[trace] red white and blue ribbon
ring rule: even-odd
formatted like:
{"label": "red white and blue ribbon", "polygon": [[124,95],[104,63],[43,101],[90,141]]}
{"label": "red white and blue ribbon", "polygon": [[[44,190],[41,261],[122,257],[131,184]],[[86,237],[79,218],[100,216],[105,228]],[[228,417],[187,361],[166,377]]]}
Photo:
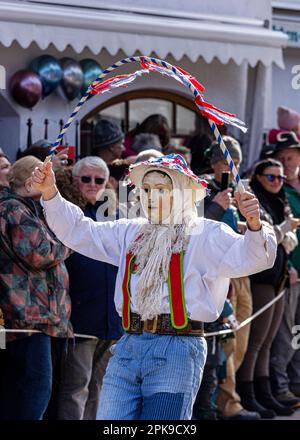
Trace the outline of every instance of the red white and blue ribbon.
{"label": "red white and blue ribbon", "polygon": [[144,69],[142,70],[136,71],[135,73],[131,74],[125,74],[116,76],[108,79],[102,82],[96,84],[92,83],[88,88],[88,92],[93,95],[101,93],[110,92],[112,89],[121,87],[125,87],[125,88],[138,77],[145,73],[149,73],[149,69]]}
{"label": "red white and blue ribbon", "polygon": [[[61,143],[64,136],[69,127],[88,98],[92,95],[108,92],[115,88],[122,87],[126,87],[138,77],[150,71],[155,71],[161,74],[174,78],[191,91],[193,95],[195,104],[199,110],[202,116],[206,117],[221,149],[227,161],[240,191],[243,192],[244,188],[240,180],[240,177],[227,148],[216,125],[228,124],[239,128],[244,132],[247,130],[244,123],[237,118],[234,114],[226,112],[205,101],[202,95],[204,91],[203,85],[199,83],[197,79],[179,67],[174,66],[166,61],[146,56],[136,56],[123,59],[113,64],[102,72],[89,87],[80,100],[61,131],[56,141],[51,149],[52,154]],[[138,61],[143,69],[131,74],[118,75],[102,82],[103,78],[116,69],[122,66]]]}
{"label": "red white and blue ribbon", "polygon": [[182,155],[178,154],[171,153],[157,158],[151,158],[148,160],[131,165],[128,172],[127,176],[127,180],[131,186],[133,184],[131,180],[131,173],[134,168],[143,165],[152,165],[172,170],[175,170],[185,175],[190,178],[199,185],[200,185],[206,189],[207,187],[207,182],[196,175],[192,171],[188,166],[186,161]]}

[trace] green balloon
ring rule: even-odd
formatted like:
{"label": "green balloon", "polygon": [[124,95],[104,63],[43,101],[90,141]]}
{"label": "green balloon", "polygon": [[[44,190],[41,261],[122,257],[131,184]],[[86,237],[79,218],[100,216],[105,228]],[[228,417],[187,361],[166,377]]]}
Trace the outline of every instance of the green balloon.
{"label": "green balloon", "polygon": [[86,91],[89,86],[102,72],[102,70],[100,66],[95,60],[86,58],[80,61],[79,63],[83,72],[84,77],[84,81],[81,90],[81,94],[83,95]]}

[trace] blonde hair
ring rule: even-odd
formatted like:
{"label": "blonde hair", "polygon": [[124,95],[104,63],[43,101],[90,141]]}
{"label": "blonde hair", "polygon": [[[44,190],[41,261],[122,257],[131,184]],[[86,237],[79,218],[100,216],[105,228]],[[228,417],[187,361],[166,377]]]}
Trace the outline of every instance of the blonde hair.
{"label": "blonde hair", "polygon": [[16,161],[12,166],[8,174],[8,180],[10,185],[13,190],[23,187],[27,179],[29,178],[36,167],[43,163],[37,158],[33,156],[26,156]]}

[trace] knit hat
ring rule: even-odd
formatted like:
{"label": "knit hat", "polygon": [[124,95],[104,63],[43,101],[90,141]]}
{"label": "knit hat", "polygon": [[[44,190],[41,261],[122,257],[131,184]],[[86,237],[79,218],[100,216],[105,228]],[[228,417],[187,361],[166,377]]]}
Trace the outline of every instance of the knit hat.
{"label": "knit hat", "polygon": [[297,112],[293,110],[286,107],[280,106],[277,110],[277,118],[278,126],[279,128],[287,131],[294,130],[299,131],[300,129],[300,114]]}
{"label": "knit hat", "polygon": [[296,149],[294,148],[300,149],[300,142],[296,134],[292,131],[288,132],[282,132],[277,134],[276,139],[274,154],[284,149]]}
{"label": "knit hat", "polygon": [[94,129],[94,149],[106,148],[113,144],[117,143],[124,139],[124,134],[121,129],[119,125],[115,122],[111,120],[107,119],[100,119],[97,123]]}
{"label": "knit hat", "polygon": [[[228,151],[232,158],[233,159],[238,159],[240,163],[242,160],[242,153],[240,144],[237,140],[230,136],[225,135],[222,138]],[[224,155],[217,141],[213,141],[209,149],[205,151],[205,155],[210,159],[210,163],[214,163],[224,159]]]}

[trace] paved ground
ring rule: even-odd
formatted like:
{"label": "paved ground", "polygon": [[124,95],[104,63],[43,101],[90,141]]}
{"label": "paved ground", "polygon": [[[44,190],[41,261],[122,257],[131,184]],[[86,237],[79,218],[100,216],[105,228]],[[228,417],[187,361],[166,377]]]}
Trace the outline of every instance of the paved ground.
{"label": "paved ground", "polygon": [[300,409],[297,409],[292,416],[286,417],[287,416],[283,417],[276,417],[276,420],[300,420]]}

